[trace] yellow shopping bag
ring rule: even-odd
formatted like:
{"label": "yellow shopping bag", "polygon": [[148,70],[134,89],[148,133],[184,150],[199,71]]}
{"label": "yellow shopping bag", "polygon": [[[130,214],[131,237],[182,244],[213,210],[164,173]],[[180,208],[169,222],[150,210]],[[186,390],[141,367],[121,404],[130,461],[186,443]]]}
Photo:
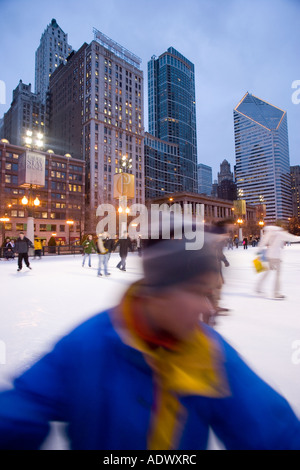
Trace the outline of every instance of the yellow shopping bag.
{"label": "yellow shopping bag", "polygon": [[255,258],[253,261],[253,263],[257,273],[259,273],[266,270],[267,269],[261,261],[261,259],[259,258]]}

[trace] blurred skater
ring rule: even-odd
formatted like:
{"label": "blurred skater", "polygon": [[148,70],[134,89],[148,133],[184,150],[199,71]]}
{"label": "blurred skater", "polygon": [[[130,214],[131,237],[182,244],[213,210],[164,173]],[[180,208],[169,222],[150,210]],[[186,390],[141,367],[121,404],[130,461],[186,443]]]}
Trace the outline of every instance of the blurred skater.
{"label": "blurred skater", "polygon": [[115,245],[114,249],[118,248],[119,246],[119,252],[121,260],[120,261],[117,266],[117,268],[123,271],[126,271],[126,261],[128,253],[128,251],[133,251],[132,242],[130,238],[129,237],[127,232],[123,232],[123,237],[118,240]]}
{"label": "blurred skater", "polygon": [[266,226],[264,230],[264,234],[259,243],[258,247],[265,252],[264,256],[267,262],[267,269],[263,273],[256,284],[255,290],[259,294],[263,293],[264,283],[269,276],[271,271],[273,271],[275,276],[273,287],[273,293],[274,299],[283,299],[286,297],[281,292],[281,275],[282,253],[282,249],[286,241],[295,242],[300,242],[300,237],[289,233],[278,226]]}
{"label": "blurred skater", "polygon": [[83,256],[82,267],[84,267],[86,259],[88,258],[88,266],[91,267],[91,255],[93,251],[93,249],[96,254],[97,252],[97,248],[93,240],[93,239],[92,235],[88,235],[87,239],[83,242],[82,247],[83,245]]}
{"label": "blurred skater", "polygon": [[36,236],[34,238],[34,258],[35,260],[38,256],[40,260],[42,256],[42,244],[41,239]]}
{"label": "blurred skater", "polygon": [[103,269],[105,277],[111,275],[108,271],[108,267],[109,251],[107,244],[107,235],[108,234],[104,233],[99,235],[97,244],[98,258],[99,262],[98,265],[98,269],[97,276],[102,278],[102,274],[101,270],[103,264]]}

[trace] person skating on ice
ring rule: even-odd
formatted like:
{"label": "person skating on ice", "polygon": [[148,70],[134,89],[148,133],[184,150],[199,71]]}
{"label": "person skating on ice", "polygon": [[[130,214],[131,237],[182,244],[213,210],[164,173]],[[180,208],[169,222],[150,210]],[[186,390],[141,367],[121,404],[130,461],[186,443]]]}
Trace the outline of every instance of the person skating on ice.
{"label": "person skating on ice", "polygon": [[17,271],[21,271],[23,266],[23,259],[25,263],[27,267],[27,268],[32,269],[29,262],[28,251],[29,253],[29,248],[34,248],[34,247],[31,241],[26,237],[25,236],[23,232],[20,232],[19,237],[16,242],[15,245],[15,251],[18,255],[18,267]]}

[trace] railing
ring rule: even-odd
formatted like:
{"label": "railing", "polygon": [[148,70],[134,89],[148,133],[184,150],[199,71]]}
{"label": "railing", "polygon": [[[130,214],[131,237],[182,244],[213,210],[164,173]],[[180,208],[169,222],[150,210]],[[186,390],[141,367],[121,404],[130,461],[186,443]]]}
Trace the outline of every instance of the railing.
{"label": "railing", "polygon": [[[43,246],[42,251],[42,256],[60,255],[81,254],[83,253],[83,247],[79,245],[60,245],[58,246]],[[5,258],[5,248],[1,247],[0,248],[0,258]],[[33,256],[33,249],[30,249],[29,252],[30,257]],[[15,253],[14,255],[15,259],[17,256]]]}

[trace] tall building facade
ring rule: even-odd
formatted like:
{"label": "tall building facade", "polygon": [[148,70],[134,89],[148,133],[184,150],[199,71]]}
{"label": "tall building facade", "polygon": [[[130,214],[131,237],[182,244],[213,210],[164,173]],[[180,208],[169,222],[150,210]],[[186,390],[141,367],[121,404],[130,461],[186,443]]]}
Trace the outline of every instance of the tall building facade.
{"label": "tall building facade", "polygon": [[291,166],[291,182],[292,196],[293,212],[293,216],[299,218],[300,220],[300,165],[296,165],[298,166]]}
{"label": "tall building facade", "polygon": [[47,27],[41,37],[40,44],[35,54],[35,93],[40,95],[41,100],[45,105],[49,83],[49,79],[51,75],[61,63],[66,63],[67,56],[71,53],[72,48],[68,43],[68,36],[60,27],[54,18]]}
{"label": "tall building facade", "polygon": [[180,158],[180,179],[182,191],[197,192],[197,147],[196,124],[195,87],[195,76],[194,65],[174,48],[171,47],[157,59],[154,55],[148,63],[148,99],[149,121],[149,133],[162,140],[178,145]]}
{"label": "tall building facade", "polygon": [[40,133],[43,135],[45,131],[45,106],[41,101],[39,96],[31,91],[31,84],[24,84],[21,79],[18,85],[13,92],[13,99],[9,110],[4,114],[1,135],[1,137],[7,139],[11,143],[15,145],[21,146],[25,144],[26,134],[29,131],[36,135]]}
{"label": "tall building facade", "polygon": [[[39,149],[38,154],[45,155],[45,186],[33,190],[32,198],[39,197],[41,206],[34,208],[35,234],[47,242],[54,233],[57,241],[67,245],[69,241],[79,240],[84,228],[85,208],[84,204],[85,192],[85,166],[83,161],[48,152],[42,152]],[[29,190],[19,186],[18,169],[19,157],[25,152],[27,148],[0,141],[0,210],[1,216],[5,216],[9,219],[5,224],[4,228],[6,236],[17,237],[19,232],[27,229],[27,209],[22,202],[22,198],[26,195],[30,199]],[[71,233],[67,224],[67,219],[72,219],[74,223]]]}
{"label": "tall building facade", "polygon": [[218,182],[215,189],[216,193],[216,197],[221,199],[233,201],[237,199],[237,187],[235,182],[233,173],[231,171],[231,167],[229,162],[225,158],[220,165],[220,172],[218,172]]}
{"label": "tall building facade", "polygon": [[[122,171],[122,156],[131,162],[131,168],[127,171],[135,176],[135,196],[132,203],[145,203],[144,168],[144,134],[143,73],[141,69],[141,59],[99,31],[94,30],[94,40],[88,45],[84,44],[79,51],[70,58],[66,65],[62,65],[51,78],[50,87],[50,117],[51,141],[62,145],[65,138],[73,146],[72,153],[86,161],[86,206],[88,215],[87,226],[89,230],[96,230],[96,208],[101,203],[118,203],[114,198],[113,185],[114,175]],[[59,120],[65,127],[64,132],[54,123]],[[67,118],[74,113],[73,128]],[[60,109],[60,103],[67,103],[67,109]],[[73,141],[72,135],[77,136]]]}
{"label": "tall building facade", "polygon": [[197,166],[198,174],[198,193],[201,194],[205,194],[210,196],[212,193],[212,168],[206,165],[202,164],[198,164]]}
{"label": "tall building facade", "polygon": [[61,64],[51,76],[49,84],[49,91],[46,104],[47,114],[47,141],[49,145],[54,152],[62,155],[71,154],[73,158],[83,159],[83,133],[84,111],[85,69],[86,49],[89,45],[85,42],[77,52],[72,52],[68,58],[66,64]]}
{"label": "tall building facade", "polygon": [[247,203],[257,205],[266,204],[266,221],[287,220],[292,214],[288,133],[286,112],[266,102],[247,92],[234,110],[234,127],[236,162],[236,175],[238,194],[241,199],[245,199]]}
{"label": "tall building facade", "polygon": [[218,172],[218,184],[225,180],[229,181],[233,181],[233,174],[231,171],[231,167],[229,162],[228,162],[225,158],[222,163],[220,165],[220,172]]}
{"label": "tall building facade", "polygon": [[167,194],[171,194],[179,192],[181,186],[179,177],[180,169],[179,161],[180,161],[178,145],[163,141],[145,132],[144,150],[145,160],[145,199],[152,199],[158,197],[162,197]]}

